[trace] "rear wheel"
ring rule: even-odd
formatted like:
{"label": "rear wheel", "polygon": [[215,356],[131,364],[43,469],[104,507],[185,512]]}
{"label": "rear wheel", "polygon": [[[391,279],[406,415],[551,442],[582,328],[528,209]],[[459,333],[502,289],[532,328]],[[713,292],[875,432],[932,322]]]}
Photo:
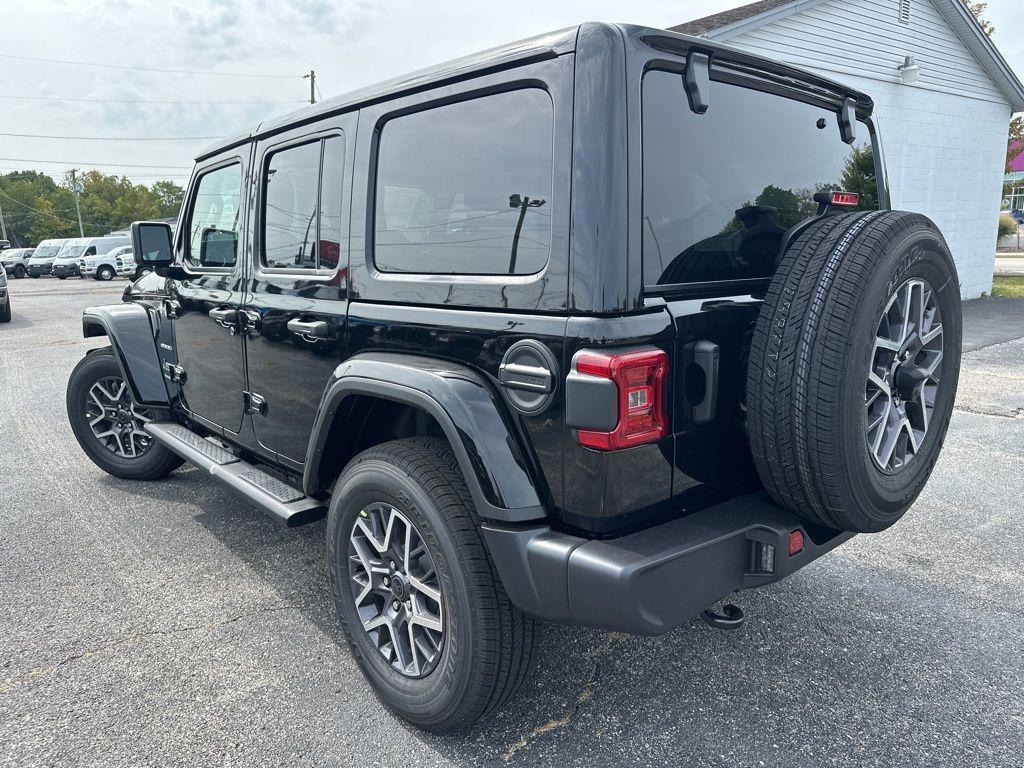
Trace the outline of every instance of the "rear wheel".
{"label": "rear wheel", "polygon": [[922,215],[900,212],[872,212],[831,216],[810,226],[784,255],[761,309],[752,343],[747,388],[751,448],[762,481],[775,500],[817,525],[858,532],[879,531],[899,520],[922,490],[938,457],[952,411],[958,378],[961,341],[959,285],[953,260],[937,227]]}
{"label": "rear wheel", "polygon": [[513,607],[495,572],[482,541],[473,504],[453,454],[444,441],[428,438],[410,438],[386,443],[363,452],[349,463],[335,487],[328,524],[329,565],[336,606],[353,654],[381,701],[398,715],[423,728],[437,731],[458,730],[490,714],[517,690],[529,667],[535,632],[534,621]]}
{"label": "rear wheel", "polygon": [[110,474],[128,479],[149,480],[161,478],[181,465],[184,460],[154,441],[143,426],[153,418],[153,412],[132,402],[128,386],[112,351],[108,348],[88,355],[79,362],[69,378],[66,400],[70,424],[79,444],[96,465]]}

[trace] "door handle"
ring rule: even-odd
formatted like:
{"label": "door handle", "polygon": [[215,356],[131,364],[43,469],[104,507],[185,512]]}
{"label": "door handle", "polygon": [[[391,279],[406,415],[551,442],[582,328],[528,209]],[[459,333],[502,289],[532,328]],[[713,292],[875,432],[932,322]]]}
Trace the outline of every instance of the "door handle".
{"label": "door handle", "polygon": [[231,330],[237,330],[238,310],[231,308],[215,308],[208,311],[208,316],[222,326]]}
{"label": "door handle", "polygon": [[293,318],[287,322],[287,329],[291,332],[306,338],[328,338],[330,331],[330,327],[328,322],[320,320],[314,321],[304,321],[297,318]]}

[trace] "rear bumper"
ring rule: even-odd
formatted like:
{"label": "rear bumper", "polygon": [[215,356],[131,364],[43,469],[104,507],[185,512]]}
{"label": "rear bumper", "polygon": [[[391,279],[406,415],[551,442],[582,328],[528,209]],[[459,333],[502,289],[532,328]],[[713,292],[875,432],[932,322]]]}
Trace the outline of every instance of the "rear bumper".
{"label": "rear bumper", "polygon": [[[812,533],[797,516],[772,504],[764,495],[739,497],[694,514],[615,539],[589,540],[556,532],[547,526],[504,526],[488,523],[482,526],[484,536],[510,599],[523,611],[550,620],[587,625],[614,631],[648,635],[665,634],[718,600],[738,590],[759,586],[784,578],[852,537],[851,533],[815,529]],[[791,557],[788,552],[789,534],[797,529],[803,533],[804,549]]]}

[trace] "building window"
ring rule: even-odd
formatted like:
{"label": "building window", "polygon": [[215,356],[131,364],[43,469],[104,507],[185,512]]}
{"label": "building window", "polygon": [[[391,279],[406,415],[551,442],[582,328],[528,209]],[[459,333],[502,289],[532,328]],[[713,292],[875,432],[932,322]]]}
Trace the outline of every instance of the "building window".
{"label": "building window", "polygon": [[374,262],[382,272],[480,275],[533,274],[544,268],[550,252],[551,222],[553,104],[546,91],[532,88],[490,95],[393,118],[383,126],[379,147],[375,200]]}

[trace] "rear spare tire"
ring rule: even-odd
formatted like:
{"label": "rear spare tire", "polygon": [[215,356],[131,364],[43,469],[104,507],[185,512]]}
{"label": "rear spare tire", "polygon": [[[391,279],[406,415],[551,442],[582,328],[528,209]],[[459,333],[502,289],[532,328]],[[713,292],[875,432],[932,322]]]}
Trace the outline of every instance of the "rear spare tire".
{"label": "rear spare tire", "polygon": [[752,453],[761,479],[773,498],[811,523],[856,532],[875,532],[890,526],[904,514],[925,485],[944,440],[956,393],[961,345],[961,313],[957,272],[947,246],[937,227],[924,216],[907,212],[877,211],[829,216],[809,226],[784,254],[761,309],[752,342],[747,387],[748,423]]}

